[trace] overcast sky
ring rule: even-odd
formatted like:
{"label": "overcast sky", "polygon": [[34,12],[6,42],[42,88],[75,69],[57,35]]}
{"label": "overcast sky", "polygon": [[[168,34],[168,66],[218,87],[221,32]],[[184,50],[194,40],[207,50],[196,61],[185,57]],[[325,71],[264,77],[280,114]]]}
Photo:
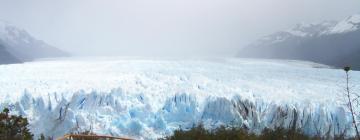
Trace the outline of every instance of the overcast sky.
{"label": "overcast sky", "polygon": [[305,23],[318,22],[324,20],[339,20],[356,13],[360,13],[360,0],[0,0],[0,19],[25,29],[37,38],[45,41],[52,45],[78,55],[151,55],[200,54],[214,54],[229,55],[234,53],[241,47],[260,37],[273,32],[289,28],[298,23]]}

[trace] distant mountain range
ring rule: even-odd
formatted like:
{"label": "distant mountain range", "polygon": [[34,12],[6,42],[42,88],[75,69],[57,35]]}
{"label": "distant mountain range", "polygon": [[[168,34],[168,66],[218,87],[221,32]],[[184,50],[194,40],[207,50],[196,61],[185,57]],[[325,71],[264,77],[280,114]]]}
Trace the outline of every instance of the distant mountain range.
{"label": "distant mountain range", "polygon": [[297,26],[290,30],[278,32],[264,37],[245,47],[238,53],[238,57],[255,58],[287,59],[303,60],[316,62],[334,66],[337,67],[342,67],[348,65],[352,66],[353,69],[360,70],[360,15],[353,15],[341,21],[326,21],[321,23],[311,24],[298,24]]}
{"label": "distant mountain range", "polygon": [[38,40],[31,36],[29,33],[22,29],[20,29],[5,22],[0,21],[0,64],[23,63],[21,62],[31,61],[35,59],[41,58],[56,57],[60,57],[69,56],[69,54],[52,46],[51,46],[40,40]]}

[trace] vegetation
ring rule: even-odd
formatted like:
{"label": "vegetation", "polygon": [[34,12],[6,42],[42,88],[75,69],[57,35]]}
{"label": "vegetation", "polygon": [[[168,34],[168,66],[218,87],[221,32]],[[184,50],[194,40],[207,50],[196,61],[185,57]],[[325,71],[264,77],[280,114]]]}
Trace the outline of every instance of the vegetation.
{"label": "vegetation", "polygon": [[28,128],[28,126],[29,124],[27,119],[22,117],[23,116],[9,115],[9,110],[10,109],[6,108],[0,113],[0,139],[4,139],[19,140],[31,140],[33,136],[30,132]]}
{"label": "vegetation", "polygon": [[350,112],[351,113],[352,121],[356,134],[356,139],[359,140],[360,140],[360,134],[357,123],[358,124],[359,123],[357,119],[358,112],[355,111],[355,108],[358,108],[360,105],[360,95],[352,91],[351,90],[349,81],[350,79],[349,73],[351,69],[351,67],[349,66],[347,66],[342,69],[345,71],[346,75],[346,84],[345,91],[346,91],[344,95],[346,98],[346,105]]}
{"label": "vegetation", "polygon": [[201,125],[200,125],[188,130],[176,130],[172,136],[169,136],[162,139],[163,140],[319,140],[326,139],[345,140],[344,136],[337,136],[333,138],[323,138],[316,136],[309,136],[305,134],[301,131],[297,129],[291,129],[277,128],[273,130],[274,129],[264,129],[261,134],[257,135],[248,131],[248,130],[241,128],[227,128],[223,126],[218,128],[214,130],[207,130]]}

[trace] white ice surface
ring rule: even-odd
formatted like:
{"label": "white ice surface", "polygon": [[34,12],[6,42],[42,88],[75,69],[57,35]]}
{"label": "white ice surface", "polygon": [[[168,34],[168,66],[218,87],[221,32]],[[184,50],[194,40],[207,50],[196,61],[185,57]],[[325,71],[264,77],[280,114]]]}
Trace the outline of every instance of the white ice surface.
{"label": "white ice surface", "polygon": [[[57,137],[72,131],[90,129],[98,133],[125,136],[140,139],[153,139],[169,135],[177,128],[188,128],[202,121],[209,128],[223,124],[245,126],[257,133],[266,126],[272,128],[278,126],[289,127],[293,124],[311,134],[319,134],[324,135],[328,132],[336,134],[346,131],[348,135],[353,135],[348,112],[344,107],[341,96],[344,86],[344,71],[336,69],[331,69],[325,66],[308,62],[292,61],[241,59],[223,58],[179,60],[181,59],[107,58],[101,59],[78,59],[46,60],[21,64],[5,65],[0,65],[0,107],[10,107],[16,114],[20,114],[29,118],[31,126],[31,131],[37,135],[43,133],[47,135]],[[360,83],[360,72],[352,71],[351,83]],[[297,113],[295,117],[294,109]]]}

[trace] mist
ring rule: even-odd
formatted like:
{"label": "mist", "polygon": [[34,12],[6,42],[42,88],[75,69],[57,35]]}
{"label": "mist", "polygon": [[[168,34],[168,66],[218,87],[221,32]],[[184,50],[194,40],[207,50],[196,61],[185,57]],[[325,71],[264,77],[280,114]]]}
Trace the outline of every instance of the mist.
{"label": "mist", "polygon": [[60,1],[38,0],[0,0],[0,19],[7,21],[26,30],[35,37],[61,49],[76,55],[88,56],[99,55],[144,56],[164,56],[213,55],[232,56],[242,47],[262,36],[269,34],[273,32],[290,28],[298,23],[304,23],[319,22],[325,20],[337,20],[356,13],[360,13],[360,1],[356,0],[258,0],[157,0],[150,1],[142,0],[64,0]]}

